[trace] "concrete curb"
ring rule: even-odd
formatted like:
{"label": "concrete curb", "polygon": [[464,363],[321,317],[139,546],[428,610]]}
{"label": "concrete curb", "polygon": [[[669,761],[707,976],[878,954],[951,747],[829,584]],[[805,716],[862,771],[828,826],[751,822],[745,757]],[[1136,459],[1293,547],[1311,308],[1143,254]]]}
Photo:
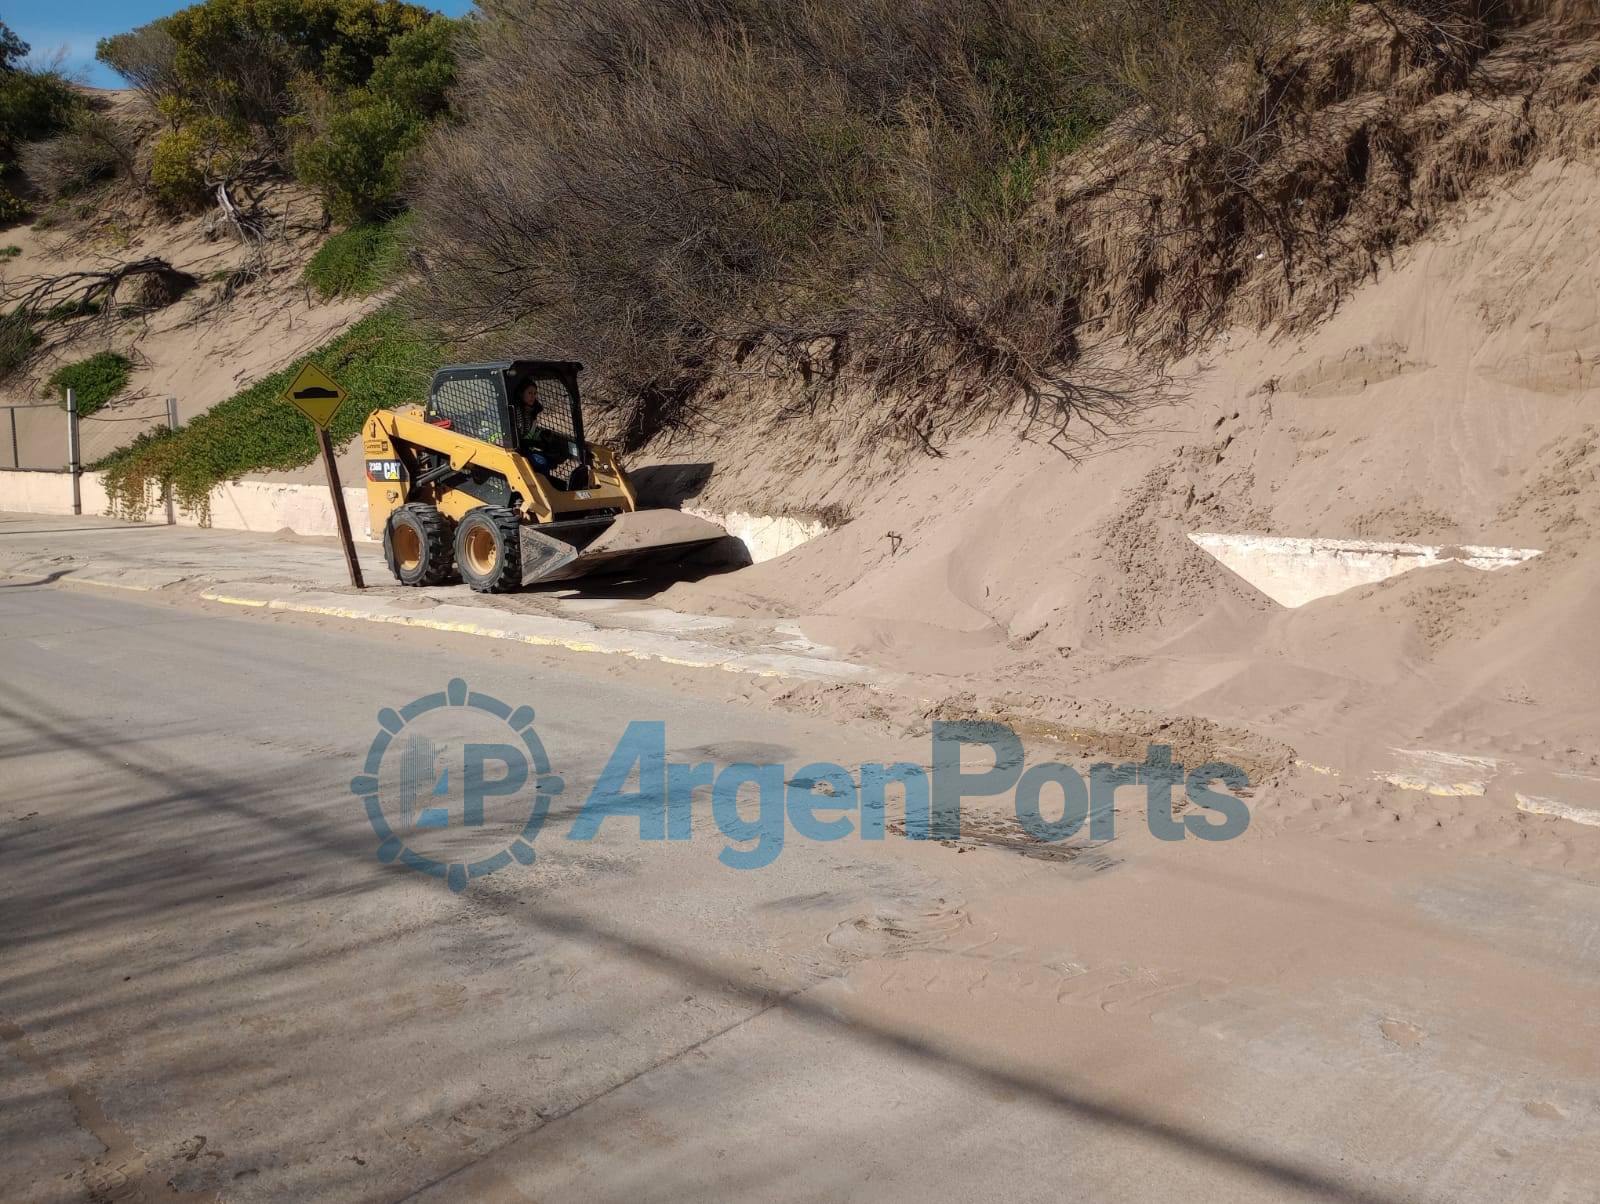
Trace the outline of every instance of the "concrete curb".
{"label": "concrete curb", "polygon": [[[1390,764],[1367,771],[1366,777],[1401,789],[1442,798],[1487,799],[1492,794],[1497,803],[1508,789],[1518,812],[1600,828],[1600,810],[1514,789],[1512,784],[1524,780],[1530,772],[1541,778],[1548,776],[1540,767],[1521,765],[1506,759],[1427,749],[1389,748]],[[1574,784],[1573,788],[1592,797],[1600,796],[1600,778],[1578,773],[1556,772],[1554,776]],[[1323,776],[1343,776],[1339,769],[1297,759],[1295,767]]]}
{"label": "concrete curb", "polygon": [[763,651],[741,652],[658,632],[601,628],[578,620],[500,612],[447,603],[422,611],[405,608],[388,599],[326,593],[285,593],[266,585],[236,584],[203,590],[200,598],[228,605],[408,626],[589,653],[616,655],[685,667],[714,669],[763,677],[839,682],[866,680],[877,675],[869,666],[834,659]]}
{"label": "concrete curb", "polygon": [[1516,793],[1517,810],[1527,813],[1557,818],[1588,826],[1600,827],[1600,810],[1576,807],[1557,800]]}

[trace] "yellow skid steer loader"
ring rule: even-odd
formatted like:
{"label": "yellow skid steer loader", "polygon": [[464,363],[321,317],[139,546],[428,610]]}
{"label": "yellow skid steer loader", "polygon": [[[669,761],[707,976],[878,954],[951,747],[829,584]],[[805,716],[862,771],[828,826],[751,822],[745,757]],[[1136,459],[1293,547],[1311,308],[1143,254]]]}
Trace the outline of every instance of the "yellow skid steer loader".
{"label": "yellow skid steer loader", "polygon": [[623,573],[681,561],[700,550],[732,542],[715,524],[670,510],[640,510],[633,485],[611,449],[585,442],[576,362],[525,360],[446,366],[435,374],[426,404],[373,412],[362,429],[369,507],[374,530],[382,522],[385,558],[397,579],[404,585],[428,586],[460,579],[479,592],[505,592],[531,583],[567,580],[593,573]]}

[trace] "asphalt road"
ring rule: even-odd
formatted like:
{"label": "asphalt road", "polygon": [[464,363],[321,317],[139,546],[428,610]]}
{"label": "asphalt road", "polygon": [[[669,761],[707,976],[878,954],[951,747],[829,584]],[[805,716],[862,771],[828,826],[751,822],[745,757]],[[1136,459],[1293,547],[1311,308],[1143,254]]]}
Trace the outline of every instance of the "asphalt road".
{"label": "asphalt road", "polygon": [[385,709],[463,678],[473,690],[536,708],[538,736],[571,789],[551,812],[563,824],[631,719],[664,720],[670,754],[687,760],[861,763],[905,754],[878,734],[700,698],[593,657],[585,672],[489,641],[214,613],[100,592],[0,583],[0,1181],[14,1199],[917,1199],[1593,1199],[1600,1118],[1592,1029],[1599,957],[1593,887],[1564,877],[1278,834],[1229,851],[1124,838],[1093,855],[1056,860],[898,840],[793,844],[768,868],[740,873],[718,863],[727,841],[697,805],[692,840],[642,843],[614,824],[583,845],[542,833],[534,865],[512,865],[455,895],[441,881],[376,858],[377,838],[350,787]]}

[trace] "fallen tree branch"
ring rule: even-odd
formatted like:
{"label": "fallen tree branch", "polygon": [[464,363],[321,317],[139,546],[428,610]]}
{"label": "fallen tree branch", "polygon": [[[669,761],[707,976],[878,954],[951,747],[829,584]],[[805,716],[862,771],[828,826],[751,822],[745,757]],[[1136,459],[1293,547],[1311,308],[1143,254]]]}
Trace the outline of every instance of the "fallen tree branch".
{"label": "fallen tree branch", "polygon": [[66,318],[110,311],[116,303],[118,292],[130,279],[144,285],[139,303],[144,308],[156,308],[175,300],[196,283],[195,278],[160,257],[148,257],[101,270],[80,270],[52,276],[32,277],[19,282],[18,290],[5,297],[6,308],[16,308],[35,318],[45,317]]}

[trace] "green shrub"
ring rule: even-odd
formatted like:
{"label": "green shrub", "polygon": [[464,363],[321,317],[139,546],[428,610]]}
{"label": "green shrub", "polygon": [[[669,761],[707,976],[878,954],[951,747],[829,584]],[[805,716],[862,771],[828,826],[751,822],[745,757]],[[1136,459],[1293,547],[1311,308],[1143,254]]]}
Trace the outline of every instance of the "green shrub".
{"label": "green shrub", "polygon": [[4,187],[0,187],[0,226],[10,226],[26,221],[30,218],[32,211],[27,204]]}
{"label": "green shrub", "polygon": [[152,149],[150,181],[157,198],[174,209],[192,208],[202,204],[208,199],[208,181],[226,178],[237,170],[249,140],[243,131],[216,117],[196,117],[160,136]]}
{"label": "green shrub", "polygon": [[65,390],[73,389],[79,417],[90,415],[102,408],[127,385],[132,366],[128,357],[112,352],[102,352],[88,358],[59,368],[49,378],[47,384],[50,389],[61,393],[65,405]]}
{"label": "green shrub", "polygon": [[0,258],[14,258],[20,256],[22,253],[21,247],[14,245],[8,245],[0,248]]}
{"label": "green shrub", "polygon": [[[60,72],[53,70],[34,70],[19,64],[29,47],[0,21],[0,176],[12,174],[22,144],[48,138],[65,128],[74,117],[86,109],[83,98]],[[0,187],[0,226],[8,226],[27,220],[32,216],[30,208],[8,188]]]}
{"label": "green shrub", "polygon": [[198,134],[193,131],[179,129],[163,133],[155,142],[151,152],[150,181],[156,195],[162,202],[175,208],[191,207],[204,197],[205,181],[199,161],[201,146]]}
{"label": "green shrub", "polygon": [[0,20],[0,71],[12,71],[28,53],[30,47],[4,22]]}
{"label": "green shrub", "polygon": [[367,84],[342,94],[308,93],[294,154],[296,176],[321,193],[330,216],[342,223],[369,223],[400,210],[408,158],[423,139],[430,121],[445,109],[447,90],[455,79],[455,23],[441,16],[395,39],[387,55],[378,61]]}
{"label": "green shrub", "polygon": [[356,434],[372,410],[420,399],[437,364],[438,350],[390,307],[374,313],[319,349],[228,399],[173,432],[150,431],[96,466],[106,471],[106,487],[117,512],[134,518],[143,514],[153,495],[172,494],[186,510],[204,515],[207,498],[214,485],[252,471],[296,468],[316,458],[318,446],[313,426],[281,395],[307,359],[313,359],[349,390],[350,398],[337,414],[329,431],[336,444]]}
{"label": "green shrub", "polygon": [[456,79],[456,40],[460,33],[460,24],[442,16],[437,17],[395,38],[390,44],[384,57],[378,60],[364,89],[369,96],[389,98],[423,118],[434,118],[445,110],[448,90]]}
{"label": "green shrub", "polygon": [[319,134],[296,145],[294,163],[296,177],[322,194],[327,211],[334,220],[343,223],[373,222],[399,211],[408,155],[419,145],[426,130],[425,122],[415,112],[392,100],[378,97],[340,108],[327,117]]}
{"label": "green shrub", "polygon": [[325,299],[369,295],[395,280],[403,272],[404,260],[403,232],[409,220],[403,217],[386,222],[356,226],[330,236],[303,269],[303,281]]}
{"label": "green shrub", "polygon": [[0,316],[0,379],[6,378],[25,362],[27,358],[39,343],[39,337],[28,315],[19,309]]}
{"label": "green shrub", "polygon": [[96,57],[152,96],[176,95],[203,111],[270,134],[293,109],[292,92],[297,80],[310,77],[336,93],[366,83],[375,65],[398,37],[427,23],[434,15],[425,8],[396,0],[204,0],[132,31],[99,41]]}
{"label": "green shrub", "polygon": [[66,127],[73,115],[84,108],[84,99],[58,71],[14,68],[0,72],[0,156],[9,161],[14,158],[18,146],[22,143],[50,137]]}
{"label": "green shrub", "polygon": [[205,0],[135,30],[100,41],[96,55],[148,95],[174,127],[161,141],[153,171],[156,194],[170,206],[195,204],[207,175],[206,147],[198,144],[194,127],[199,113],[230,131],[264,161],[292,164],[302,180],[322,193],[329,213],[340,223],[370,222],[398,213],[407,157],[421,140],[428,122],[442,112],[455,73],[454,42],[459,23],[400,0]]}

